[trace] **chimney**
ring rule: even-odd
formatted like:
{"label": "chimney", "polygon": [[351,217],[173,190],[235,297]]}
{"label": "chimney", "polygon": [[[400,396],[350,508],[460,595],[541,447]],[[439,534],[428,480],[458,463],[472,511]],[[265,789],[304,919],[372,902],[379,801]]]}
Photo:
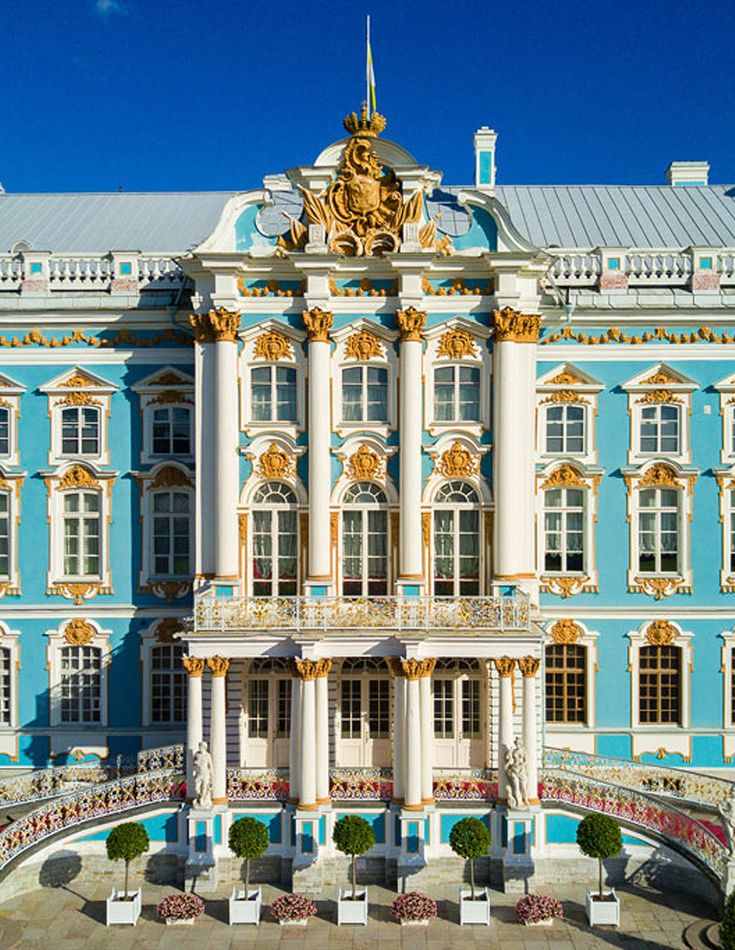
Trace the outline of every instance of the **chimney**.
{"label": "chimney", "polygon": [[704,186],[708,184],[709,163],[705,161],[675,161],[670,163],[666,171],[666,178],[667,184],[674,187],[691,186]]}
{"label": "chimney", "polygon": [[474,137],[475,165],[475,188],[492,193],[495,187],[496,166],[495,161],[495,152],[497,133],[485,125],[475,132]]}

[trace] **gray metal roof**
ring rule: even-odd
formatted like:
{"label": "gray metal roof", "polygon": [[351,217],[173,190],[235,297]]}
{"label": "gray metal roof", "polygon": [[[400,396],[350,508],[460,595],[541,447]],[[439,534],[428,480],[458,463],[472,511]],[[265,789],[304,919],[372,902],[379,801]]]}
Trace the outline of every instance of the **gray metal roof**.
{"label": "gray metal roof", "polygon": [[735,187],[730,185],[694,186],[687,187],[657,186],[580,185],[576,186],[503,186],[496,189],[496,196],[506,207],[516,228],[534,244],[543,247],[593,248],[599,246],[651,248],[683,248],[689,245],[735,247]]}
{"label": "gray metal roof", "polygon": [[111,250],[133,250],[156,252],[182,253],[198,244],[212,232],[227,201],[234,192],[209,193],[14,194],[0,193],[0,253],[8,253],[17,242],[26,241],[32,249],[65,253],[104,253]]}

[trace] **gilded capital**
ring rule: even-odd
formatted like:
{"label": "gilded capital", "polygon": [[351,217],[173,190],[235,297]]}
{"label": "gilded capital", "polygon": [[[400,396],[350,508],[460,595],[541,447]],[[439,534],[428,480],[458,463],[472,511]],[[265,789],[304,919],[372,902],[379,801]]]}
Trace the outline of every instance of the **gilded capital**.
{"label": "gilded capital", "polygon": [[198,678],[202,676],[205,665],[205,661],[203,658],[192,656],[182,657],[182,663],[189,677],[193,677]]}
{"label": "gilded capital", "polygon": [[219,656],[215,656],[207,658],[207,664],[211,671],[213,677],[222,677],[226,676],[230,666],[230,659]]}
{"label": "gilded capital", "polygon": [[540,658],[529,655],[519,658],[517,664],[524,678],[531,678],[535,677],[540,666]]}
{"label": "gilded capital", "polygon": [[418,310],[412,306],[405,310],[397,312],[397,319],[401,342],[422,341],[422,333],[426,319],[426,313]]}
{"label": "gilded capital", "polygon": [[214,343],[222,341],[236,342],[239,328],[240,316],[238,312],[230,311],[223,307],[204,313],[194,313],[190,315],[189,320],[197,343]]}
{"label": "gilded capital", "polygon": [[403,671],[403,675],[409,680],[416,680],[431,676],[436,666],[436,658],[426,658],[421,660],[415,659],[405,659],[401,658],[400,663]]}
{"label": "gilded capital", "polygon": [[493,662],[497,671],[501,678],[513,677],[516,661],[514,658],[506,656],[494,658]]}
{"label": "gilded capital", "polygon": [[319,674],[320,664],[322,660],[315,661],[308,659],[294,658],[294,665],[296,673],[303,681],[314,681],[318,675],[326,675],[326,673]]}
{"label": "gilded capital", "polygon": [[541,316],[524,314],[505,306],[501,311],[496,310],[492,312],[496,343],[506,342],[533,343],[538,342],[541,322]]}
{"label": "gilded capital", "polygon": [[333,317],[331,312],[324,311],[317,307],[311,310],[303,312],[303,319],[307,335],[307,342],[329,342]]}
{"label": "gilded capital", "polygon": [[333,666],[333,662],[331,658],[321,658],[316,661],[316,678],[327,677]]}

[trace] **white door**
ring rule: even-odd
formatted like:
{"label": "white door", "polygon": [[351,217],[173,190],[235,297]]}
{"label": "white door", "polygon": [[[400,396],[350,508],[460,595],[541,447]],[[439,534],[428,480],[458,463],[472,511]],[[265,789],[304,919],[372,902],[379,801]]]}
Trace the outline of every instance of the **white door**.
{"label": "white door", "polygon": [[476,660],[439,660],[434,673],[433,682],[435,749],[435,767],[443,769],[483,768],[486,763],[486,732],[487,714],[486,670]]}
{"label": "white door", "polygon": [[243,695],[241,717],[240,763],[243,768],[268,768],[287,767],[289,762],[291,706],[291,684],[290,671],[285,660],[253,660],[243,682]]}
{"label": "white door", "polygon": [[376,659],[346,659],[343,663],[338,684],[337,713],[336,766],[348,768],[371,767],[388,767],[391,763],[390,719],[391,711],[391,682],[384,661]]}

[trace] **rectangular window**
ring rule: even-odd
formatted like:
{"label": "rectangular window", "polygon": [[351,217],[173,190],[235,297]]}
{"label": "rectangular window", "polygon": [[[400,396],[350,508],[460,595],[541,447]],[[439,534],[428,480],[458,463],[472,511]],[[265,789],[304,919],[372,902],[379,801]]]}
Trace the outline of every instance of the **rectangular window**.
{"label": "rectangular window", "polygon": [[367,422],[386,423],[388,419],[388,373],[385,368],[360,366],[344,369],[342,375],[342,413],[344,422]]}
{"label": "rectangular window", "polygon": [[186,675],[182,663],[183,647],[175,644],[153,647],[151,651],[151,722],[160,724],[185,722],[186,685]]}
{"label": "rectangular window", "polygon": [[252,417],[254,422],[296,422],[296,369],[288,367],[262,366],[251,369],[251,387]]}
{"label": "rectangular window", "polygon": [[100,499],[99,492],[88,492],[68,493],[64,495],[63,510],[63,535],[64,539],[63,562],[63,574],[68,577],[100,576]]}
{"label": "rectangular window", "polygon": [[735,491],[729,491],[730,504],[729,519],[729,570],[735,573]]}
{"label": "rectangular window", "polygon": [[389,737],[390,733],[390,684],[388,680],[382,679],[371,679],[369,683],[369,701],[368,720],[371,739],[384,739]]}
{"label": "rectangular window", "polygon": [[10,573],[10,520],[9,501],[10,497],[8,492],[0,492],[0,577],[9,577]]}
{"label": "rectangular window", "polygon": [[157,408],[153,411],[152,428],[152,455],[160,455],[187,456],[192,454],[191,429],[191,422],[192,414],[190,408],[176,407]]}
{"label": "rectangular window", "polygon": [[639,556],[639,571],[647,573],[675,573],[679,571],[679,492],[674,489],[644,489],[639,492],[638,532]]}
{"label": "rectangular window", "polygon": [[462,421],[477,422],[480,418],[480,371],[479,367],[459,366],[443,366],[436,369],[434,375],[434,418],[436,422],[458,422]]}
{"label": "rectangular window", "polygon": [[550,405],[546,410],[546,453],[551,454],[575,455],[584,454],[585,436],[584,432],[585,410],[582,405]]}
{"label": "rectangular window", "polygon": [[586,648],[576,644],[551,644],[546,649],[546,721],[553,723],[586,723]]}
{"label": "rectangular window", "polygon": [[10,453],[10,426],[11,422],[10,415],[10,410],[7,408],[0,408],[0,457],[8,457]]}
{"label": "rectangular window", "polygon": [[191,527],[190,504],[190,496],[188,492],[161,491],[153,494],[153,573],[157,576],[187,576],[190,572],[190,531]]}
{"label": "rectangular window", "polygon": [[544,571],[556,573],[582,573],[584,569],[584,493],[582,489],[549,489],[544,492]]}
{"label": "rectangular window", "polygon": [[462,693],[462,731],[464,738],[478,739],[482,737],[481,718],[481,682],[476,679],[466,679],[461,681]]}
{"label": "rectangular window", "polygon": [[438,678],[434,682],[434,716],[435,738],[454,738],[454,680]]}
{"label": "rectangular window", "polygon": [[61,671],[60,694],[61,722],[99,723],[101,719],[101,649],[89,646],[68,646],[61,649]]}
{"label": "rectangular window", "polygon": [[362,700],[361,681],[357,679],[346,679],[341,681],[341,739],[360,739],[362,735]]}
{"label": "rectangular window", "polygon": [[278,738],[287,738],[290,736],[291,724],[291,681],[287,679],[278,679],[277,684],[276,736]]}
{"label": "rectangular window", "polygon": [[12,676],[11,651],[6,648],[0,648],[0,724],[6,726],[11,726],[12,704]]}
{"label": "rectangular window", "polygon": [[645,646],[639,650],[639,719],[641,724],[669,724],[680,725],[681,650],[675,646]]}
{"label": "rectangular window", "polygon": [[100,452],[100,412],[98,408],[84,407],[63,408],[61,416],[62,436],[62,454],[66,456],[98,456]]}
{"label": "rectangular window", "polygon": [[248,711],[248,734],[250,738],[268,739],[269,711],[269,679],[251,679],[248,685],[249,700]]}
{"label": "rectangular window", "polygon": [[641,408],[640,425],[640,450],[641,454],[660,455],[680,455],[680,407],[674,405],[659,404]]}

